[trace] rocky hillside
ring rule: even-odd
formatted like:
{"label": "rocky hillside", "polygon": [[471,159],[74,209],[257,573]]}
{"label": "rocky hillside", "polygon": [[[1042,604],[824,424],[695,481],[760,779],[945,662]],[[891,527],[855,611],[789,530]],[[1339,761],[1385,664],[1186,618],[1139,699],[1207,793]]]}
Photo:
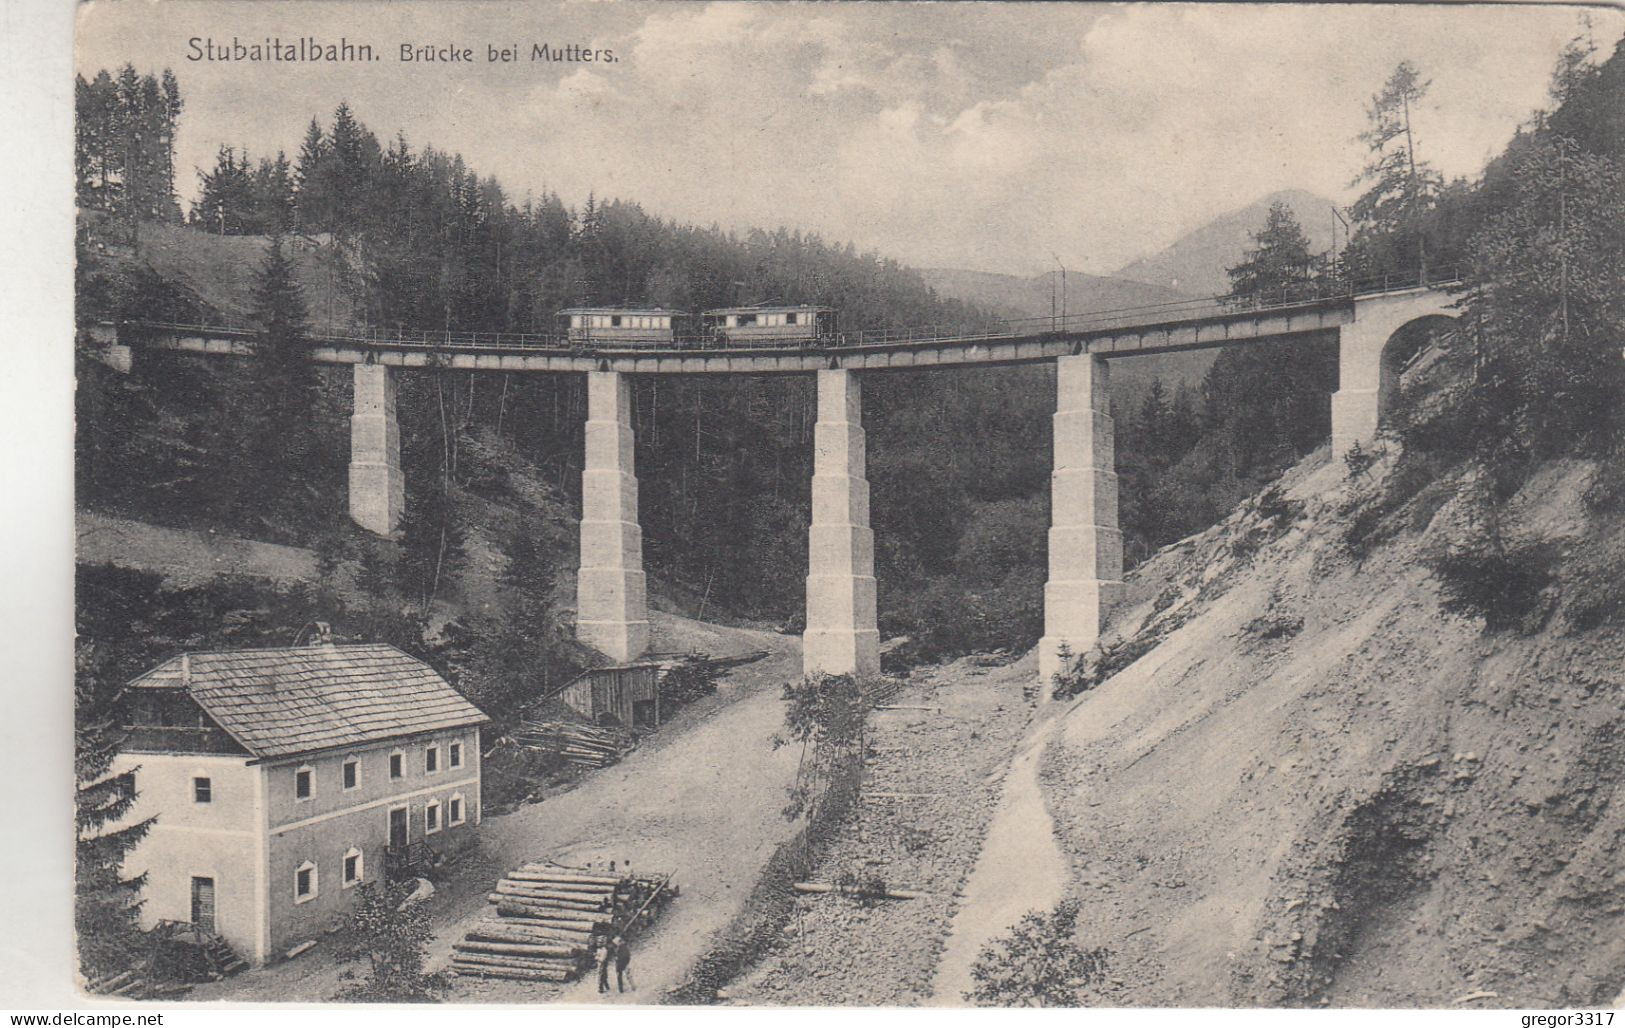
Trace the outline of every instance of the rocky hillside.
{"label": "rocky hillside", "polygon": [[[1483,617],[1454,612],[1434,567],[1466,535],[1476,483],[1463,467],[1393,493],[1395,444],[1379,462],[1355,479],[1323,449],[1218,526],[1161,552],[1134,572],[1130,596],[1105,642],[1122,670],[1073,702],[1044,761],[1043,781],[1087,927],[1080,944],[1110,949],[1112,987],[1103,1001],[1139,1005],[1262,1005],[1551,1007],[1608,1003],[1625,977],[1625,660],[1625,596],[1616,574],[1625,553],[1625,517],[1594,511],[1584,498],[1598,466],[1578,460],[1547,464],[1500,508],[1507,536],[1538,541],[1549,578],[1523,583],[1521,614],[1489,630]],[[1373,522],[1371,498],[1383,490],[1392,498]],[[1508,576],[1492,584],[1509,594],[1521,585]]]}

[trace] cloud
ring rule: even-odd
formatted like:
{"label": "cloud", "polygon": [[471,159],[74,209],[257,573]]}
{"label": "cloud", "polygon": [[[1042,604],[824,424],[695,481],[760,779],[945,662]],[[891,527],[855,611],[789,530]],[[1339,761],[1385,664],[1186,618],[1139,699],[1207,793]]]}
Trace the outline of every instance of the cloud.
{"label": "cloud", "polygon": [[[97,6],[82,21],[80,67],[174,64],[188,98],[181,146],[205,161],[219,143],[247,143],[256,152],[296,147],[303,124],[344,97],[376,131],[463,152],[473,166],[498,175],[516,196],[546,186],[577,204],[591,191],[637,199],[657,215],[736,227],[792,225],[919,264],[1037,272],[1056,251],[1071,267],[1104,272],[1274,188],[1301,187],[1342,199],[1360,164],[1364,104],[1399,59],[1412,59],[1433,78],[1433,90],[1417,114],[1421,152],[1449,175],[1472,175],[1543,99],[1551,62],[1576,25],[1574,8],[1494,6],[670,3],[245,5],[201,0],[181,7]],[[363,68],[264,72],[192,67],[178,61],[182,40],[203,26],[217,36],[287,31],[428,41],[588,43],[615,49],[614,64],[405,69],[388,61]],[[1603,52],[1622,31],[1620,16],[1596,13]]]}

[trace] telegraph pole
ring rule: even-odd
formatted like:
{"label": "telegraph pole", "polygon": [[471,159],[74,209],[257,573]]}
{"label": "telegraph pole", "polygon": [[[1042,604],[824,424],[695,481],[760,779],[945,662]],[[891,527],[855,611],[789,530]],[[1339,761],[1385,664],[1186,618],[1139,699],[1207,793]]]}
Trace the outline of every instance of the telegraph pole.
{"label": "telegraph pole", "polygon": [[[1060,309],[1061,327],[1065,327],[1067,315],[1067,270],[1056,253],[1052,251],[1052,257],[1060,269],[1061,275],[1060,281],[1061,287],[1061,305]],[[1052,281],[1052,321],[1054,314],[1054,290]]]}

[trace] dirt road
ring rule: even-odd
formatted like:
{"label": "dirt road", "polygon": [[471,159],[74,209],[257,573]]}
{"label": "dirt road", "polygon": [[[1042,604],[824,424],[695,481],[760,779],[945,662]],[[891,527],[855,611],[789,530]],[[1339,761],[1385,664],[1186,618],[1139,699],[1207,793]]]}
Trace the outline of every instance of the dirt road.
{"label": "dirt road", "polygon": [[[704,633],[711,653],[768,649],[768,659],[734,669],[720,684],[717,695],[682,712],[619,764],[589,776],[572,790],[502,816],[487,818],[481,827],[481,853],[430,901],[436,934],[430,949],[430,968],[443,966],[469,923],[486,914],[485,895],[501,872],[528,861],[550,859],[576,864],[630,861],[637,870],[674,872],[682,892],[654,929],[636,944],[633,969],[639,990],[615,1001],[653,1003],[705,949],[710,936],[734,916],[768,857],[793,828],[780,814],[797,763],[794,749],[772,750],[769,739],[782,725],[781,683],[799,673],[799,640],[771,633],[704,625],[657,613],[655,646],[662,649],[685,649]],[[342,986],[325,942],[294,961],[196,989],[195,999],[318,1001],[329,998]],[[592,981],[579,982],[564,991],[517,982],[458,980],[449,999],[462,1002],[600,1001]]]}

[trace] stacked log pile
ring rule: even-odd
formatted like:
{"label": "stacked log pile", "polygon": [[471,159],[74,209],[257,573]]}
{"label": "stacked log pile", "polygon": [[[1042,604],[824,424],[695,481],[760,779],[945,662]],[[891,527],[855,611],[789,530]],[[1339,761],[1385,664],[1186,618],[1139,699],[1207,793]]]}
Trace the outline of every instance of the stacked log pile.
{"label": "stacked log pile", "polygon": [[454,948],[452,967],[458,975],[560,983],[576,979],[590,967],[595,937],[609,937],[651,917],[656,897],[669,891],[666,880],[641,876],[609,874],[534,862],[509,873],[488,897],[495,914],[476,923]]}
{"label": "stacked log pile", "polygon": [[617,762],[636,742],[629,732],[566,721],[547,721],[524,719],[512,734],[515,741],[524,746],[557,752],[571,763],[597,768]]}

